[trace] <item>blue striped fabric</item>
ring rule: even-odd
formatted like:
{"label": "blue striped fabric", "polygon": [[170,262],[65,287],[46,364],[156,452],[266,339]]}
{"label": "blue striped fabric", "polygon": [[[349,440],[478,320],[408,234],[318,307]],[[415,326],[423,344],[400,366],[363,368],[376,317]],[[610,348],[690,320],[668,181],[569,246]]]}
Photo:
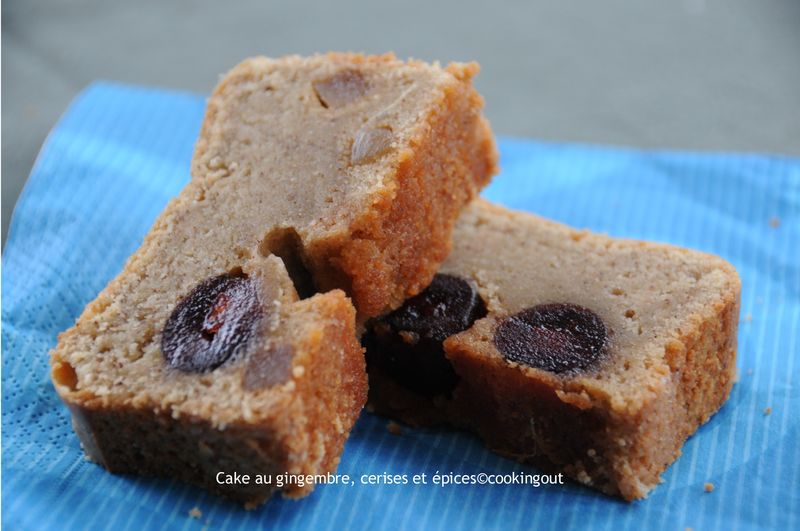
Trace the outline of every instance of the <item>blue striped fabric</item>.
{"label": "blue striped fabric", "polygon": [[[648,499],[630,505],[571,484],[557,487],[423,486],[322,486],[303,501],[276,500],[249,513],[192,487],[166,480],[113,476],[85,460],[68,419],[48,379],[48,350],[138,246],[157,214],[186,181],[193,147],[205,105],[199,96],[96,83],[78,97],[48,138],[15,211],[2,266],[2,523],[9,529],[251,529],[261,526],[294,529],[416,529],[503,528],[684,529],[714,530],[800,528],[800,396],[798,382],[800,310],[800,160],[756,155],[646,152],[510,140],[501,141],[503,172],[485,192],[487,198],[575,225],[620,236],[664,241],[720,254],[737,266],[743,280],[739,362],[740,379],[725,407],[686,444],[683,456],[665,473],[664,482]],[[507,472],[535,470],[490,454],[469,435],[446,431],[404,429],[400,436],[388,434],[385,420],[365,413],[357,424],[342,459],[339,471],[357,478],[365,473]],[[194,506],[202,512],[200,519],[188,516]],[[705,481],[716,485],[712,493],[703,492]]]}

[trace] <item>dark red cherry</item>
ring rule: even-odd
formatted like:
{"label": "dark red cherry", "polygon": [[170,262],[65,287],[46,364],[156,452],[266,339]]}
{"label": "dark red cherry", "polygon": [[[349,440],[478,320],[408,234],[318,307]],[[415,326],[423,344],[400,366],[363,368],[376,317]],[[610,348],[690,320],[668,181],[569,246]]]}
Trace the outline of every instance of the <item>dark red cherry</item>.
{"label": "dark red cherry", "polygon": [[162,333],[161,346],[162,354],[167,364],[176,369],[187,372],[204,372],[214,370],[228,360],[243,352],[251,338],[255,335],[258,323],[262,314],[255,285],[249,278],[239,275],[224,274],[206,280],[199,284],[179,302],[166,322]]}
{"label": "dark red cherry", "polygon": [[603,321],[592,311],[580,306],[569,304],[544,304],[527,309],[505,319],[498,327],[495,333],[494,343],[500,352],[506,359],[532,367],[556,373],[563,373],[571,371],[586,370],[598,362],[604,353],[608,334]]}
{"label": "dark red cherry", "polygon": [[458,382],[458,378],[445,356],[442,344],[445,339],[471,327],[474,322],[486,315],[486,306],[473,284],[455,276],[444,274],[437,274],[428,288],[419,294],[407,300],[403,306],[386,316],[372,323],[361,341],[365,347],[368,367],[380,368],[399,384],[422,395],[431,396],[450,393]]}
{"label": "dark red cherry", "polygon": [[494,342],[500,352],[507,360],[559,374],[565,372],[588,369],[600,359],[605,349],[608,333],[602,319],[590,310],[573,304],[542,304],[513,315],[502,322],[495,333]]}

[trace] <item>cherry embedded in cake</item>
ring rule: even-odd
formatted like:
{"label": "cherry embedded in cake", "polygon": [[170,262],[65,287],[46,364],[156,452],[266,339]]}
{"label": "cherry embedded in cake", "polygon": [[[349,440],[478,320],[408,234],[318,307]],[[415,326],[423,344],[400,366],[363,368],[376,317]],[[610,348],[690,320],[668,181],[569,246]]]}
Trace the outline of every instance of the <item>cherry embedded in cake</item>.
{"label": "cherry embedded in cake", "polygon": [[[454,232],[454,248],[429,289],[382,318],[371,321],[362,341],[367,349],[370,403],[379,411],[414,425],[447,424],[476,432],[490,448],[506,456],[562,472],[588,486],[630,500],[643,497],[659,483],[662,472],[679,456],[684,441],[723,405],[734,383],[740,280],[734,268],[721,258],[673,246],[612,238],[583,231],[477,200],[463,212]],[[414,317],[426,313],[433,316],[418,322]],[[447,332],[439,334],[425,333],[429,328]],[[442,290],[442,285],[462,288]]]}

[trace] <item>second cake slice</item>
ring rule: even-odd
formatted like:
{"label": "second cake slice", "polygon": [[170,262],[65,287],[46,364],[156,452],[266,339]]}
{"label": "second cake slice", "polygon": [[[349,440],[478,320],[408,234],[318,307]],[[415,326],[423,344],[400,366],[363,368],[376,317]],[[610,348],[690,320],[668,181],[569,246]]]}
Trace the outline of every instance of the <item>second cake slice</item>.
{"label": "second cake slice", "polygon": [[594,488],[629,499],[644,497],[659,481],[661,473],[679,456],[684,441],[724,403],[733,385],[740,287],[736,269],[719,257],[666,245],[617,239],[574,229],[532,215],[510,211],[478,199],[463,212],[456,229],[454,250],[429,288],[371,326],[364,339],[370,380],[370,402],[379,410],[414,424],[447,423],[477,432],[491,448],[510,457],[556,469]]}

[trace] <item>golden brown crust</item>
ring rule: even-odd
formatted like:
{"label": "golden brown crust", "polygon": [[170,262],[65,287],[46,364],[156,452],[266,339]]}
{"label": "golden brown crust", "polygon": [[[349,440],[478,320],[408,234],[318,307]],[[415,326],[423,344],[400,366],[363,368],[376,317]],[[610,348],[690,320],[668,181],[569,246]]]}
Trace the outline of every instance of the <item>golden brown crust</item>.
{"label": "golden brown crust", "polygon": [[[301,456],[296,465],[299,473],[311,475],[335,471],[347,438],[367,398],[367,384],[363,351],[355,332],[355,311],[340,291],[335,291],[342,297],[338,300],[321,300],[318,296],[303,302],[308,305],[308,311],[321,311],[325,314],[324,327],[309,335],[298,350],[308,353],[307,359],[296,360],[293,368],[298,396],[313,398],[304,402],[304,417],[309,437],[309,447],[297,455]],[[300,497],[312,491],[314,486],[309,484],[301,488],[291,488],[286,494],[291,497]],[[328,308],[320,308],[323,302]],[[331,356],[332,351],[339,356]]]}
{"label": "golden brown crust", "polygon": [[439,266],[450,251],[452,229],[463,206],[469,202],[497,171],[497,152],[488,124],[481,115],[482,100],[469,81],[476,67],[456,69],[452,64],[449,71],[462,72],[457,83],[445,87],[441,101],[432,107],[417,135],[399,156],[394,193],[381,195],[373,201],[373,208],[353,223],[351,236],[329,261],[351,279],[352,295],[360,313],[365,317],[380,315],[393,308],[428,285]]}
{"label": "golden brown crust", "polygon": [[630,418],[619,418],[614,429],[619,433],[630,433],[630,443],[623,447],[617,445],[608,455],[611,472],[610,484],[626,499],[631,500],[644,497],[658,484],[662,472],[681,455],[681,448],[686,440],[722,406],[727,399],[734,383],[738,319],[740,300],[740,283],[733,267],[728,270],[731,280],[726,290],[704,315],[691,316],[692,327],[665,346],[665,358],[670,368],[670,378],[651,403],[644,406],[639,414]]}
{"label": "golden brown crust", "polygon": [[[645,497],[660,481],[660,476],[672,462],[680,456],[683,443],[725,403],[734,383],[736,352],[736,337],[739,309],[739,287],[738,278],[733,270],[732,283],[705,315],[695,315],[689,319],[694,325],[665,346],[665,357],[671,369],[668,380],[650,402],[646,404],[635,415],[613,414],[609,420],[604,454],[597,452],[598,460],[602,460],[603,480],[597,482],[603,491],[631,500]],[[624,445],[619,444],[619,440],[625,440]]]}

